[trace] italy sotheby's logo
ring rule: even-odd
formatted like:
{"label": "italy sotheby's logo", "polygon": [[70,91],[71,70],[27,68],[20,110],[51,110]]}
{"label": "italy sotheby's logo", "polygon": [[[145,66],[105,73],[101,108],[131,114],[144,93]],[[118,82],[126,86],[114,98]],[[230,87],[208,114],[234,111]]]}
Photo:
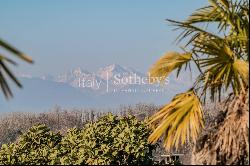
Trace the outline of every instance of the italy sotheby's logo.
{"label": "italy sotheby's logo", "polygon": [[[141,76],[136,73],[120,73],[112,75],[111,74],[110,76],[108,72],[106,73],[106,77],[105,79],[85,78],[79,78],[78,85],[79,88],[90,88],[98,90],[99,89],[104,86],[106,87],[106,92],[130,92],[128,93],[135,92],[163,92],[165,87],[169,84],[169,79],[168,77],[164,79],[163,77],[151,77],[149,73],[148,76]],[[130,87],[133,86],[133,88]]]}

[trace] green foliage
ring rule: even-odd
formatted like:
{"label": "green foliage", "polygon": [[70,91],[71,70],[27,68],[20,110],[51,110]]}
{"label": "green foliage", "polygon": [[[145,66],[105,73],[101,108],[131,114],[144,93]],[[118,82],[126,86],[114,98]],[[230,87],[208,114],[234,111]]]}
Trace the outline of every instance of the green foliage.
{"label": "green foliage", "polygon": [[42,164],[46,164],[50,162],[49,156],[51,155],[52,150],[61,140],[61,135],[59,134],[55,134],[50,131],[49,128],[44,125],[40,125],[38,126],[34,126],[27,131],[27,133],[23,134],[16,143],[6,144],[3,145],[0,151],[0,164],[8,165],[19,164],[25,165]]}
{"label": "green foliage", "polygon": [[138,121],[135,117],[131,116],[119,118],[111,114],[109,114],[101,118],[96,122],[87,124],[84,129],[78,130],[75,128],[70,130],[61,142],[59,146],[55,151],[54,159],[55,163],[50,164],[77,164],[100,165],[106,165],[143,164],[152,164],[152,153],[155,147],[155,145],[148,144],[147,139],[150,134],[150,131],[144,122]]}
{"label": "green foliage", "polygon": [[82,129],[73,128],[68,131],[66,135],[62,138],[60,134],[53,134],[45,125],[36,126],[32,127],[26,134],[22,135],[16,143],[7,144],[3,145],[0,151],[0,164],[56,164],[65,165],[72,164],[77,165],[81,164],[96,165],[110,165],[145,164],[153,164],[152,154],[157,145],[150,145],[147,140],[151,132],[145,122],[139,121],[133,116],[119,118],[111,114],[108,114],[97,121],[89,123]]}

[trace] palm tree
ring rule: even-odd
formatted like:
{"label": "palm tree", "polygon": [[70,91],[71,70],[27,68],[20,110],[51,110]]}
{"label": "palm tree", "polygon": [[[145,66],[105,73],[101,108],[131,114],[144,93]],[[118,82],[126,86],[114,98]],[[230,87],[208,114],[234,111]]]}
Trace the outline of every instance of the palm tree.
{"label": "palm tree", "polygon": [[[13,73],[12,73],[7,65],[8,64],[10,64],[16,66],[17,64],[16,62],[11,59],[7,56],[0,53],[0,86],[4,94],[7,99],[13,96],[12,92],[7,81],[6,75],[7,76],[17,85],[17,86],[21,88],[22,86],[21,84]],[[0,47],[6,50],[10,53],[23,60],[29,63],[33,63],[33,60],[28,56],[13,47],[5,41],[1,39],[0,40]]]}
{"label": "palm tree", "polygon": [[[198,68],[199,73],[191,89],[186,92],[176,95],[172,101],[151,117],[149,122],[153,127],[154,131],[149,138],[150,143],[155,143],[159,140],[161,136],[164,136],[164,146],[169,150],[173,148],[177,148],[187,142],[196,143],[193,153],[193,164],[230,164],[245,163],[249,158],[249,135],[248,131],[249,127],[249,108],[248,96],[249,78],[249,4],[248,0],[243,0],[239,1],[233,0],[209,0],[210,5],[197,10],[183,22],[171,20],[167,20],[178,30],[183,30],[177,39],[178,43],[185,42],[182,53],[174,52],[168,52],[153,65],[149,72],[151,78],[158,77],[164,80],[172,71],[177,71],[177,78],[182,68],[188,69],[192,72],[194,67]],[[210,128],[213,132],[201,139],[201,132],[204,128],[204,112],[203,108],[209,97],[209,102],[214,102],[221,101],[222,95],[226,93],[230,94],[228,98],[225,102],[224,118],[221,123]]]}

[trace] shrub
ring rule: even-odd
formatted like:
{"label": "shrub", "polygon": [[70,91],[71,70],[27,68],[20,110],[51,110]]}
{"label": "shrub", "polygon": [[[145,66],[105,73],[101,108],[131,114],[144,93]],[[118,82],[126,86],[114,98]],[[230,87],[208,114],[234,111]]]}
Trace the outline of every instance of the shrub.
{"label": "shrub", "polygon": [[16,143],[4,144],[1,149],[0,152],[0,166],[1,164],[8,165],[14,165],[18,164],[19,165],[42,164],[46,164],[50,162],[50,157],[49,157],[51,153],[53,148],[61,141],[61,135],[52,133],[49,128],[44,125],[36,125],[38,126],[34,126],[28,130],[25,134],[21,135],[19,139]]}
{"label": "shrub", "polygon": [[109,114],[92,123],[87,124],[81,131],[75,128],[70,130],[66,136],[64,137],[59,146],[55,149],[53,157],[55,159],[53,164],[77,164],[100,165],[109,165],[146,164],[153,164],[153,159],[152,153],[156,146],[148,144],[147,139],[150,133],[148,126],[143,122],[139,121],[133,116],[124,117],[120,118],[111,114]]}
{"label": "shrub", "polygon": [[119,118],[111,114],[109,114],[94,122],[89,123],[82,129],[73,128],[69,130],[63,138],[60,134],[55,134],[50,131],[49,128],[44,125],[34,126],[26,133],[22,135],[16,143],[6,144],[3,145],[0,151],[0,164],[4,164],[8,165],[12,164],[22,164],[26,165],[31,164],[57,164],[66,165],[73,164],[104,165],[129,165],[134,164],[138,165],[147,164],[153,164],[153,151],[157,146],[149,144],[147,140],[150,133],[150,130],[144,121],[139,121],[133,116],[123,117]]}

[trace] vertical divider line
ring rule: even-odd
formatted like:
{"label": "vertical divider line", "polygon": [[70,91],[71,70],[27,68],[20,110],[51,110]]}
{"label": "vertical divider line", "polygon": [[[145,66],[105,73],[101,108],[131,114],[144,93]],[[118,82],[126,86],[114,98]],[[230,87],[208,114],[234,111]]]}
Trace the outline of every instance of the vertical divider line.
{"label": "vertical divider line", "polygon": [[106,84],[107,84],[106,90],[108,94],[109,90],[109,76],[108,71],[106,76],[108,77],[106,77],[107,79],[106,78],[107,82]]}

